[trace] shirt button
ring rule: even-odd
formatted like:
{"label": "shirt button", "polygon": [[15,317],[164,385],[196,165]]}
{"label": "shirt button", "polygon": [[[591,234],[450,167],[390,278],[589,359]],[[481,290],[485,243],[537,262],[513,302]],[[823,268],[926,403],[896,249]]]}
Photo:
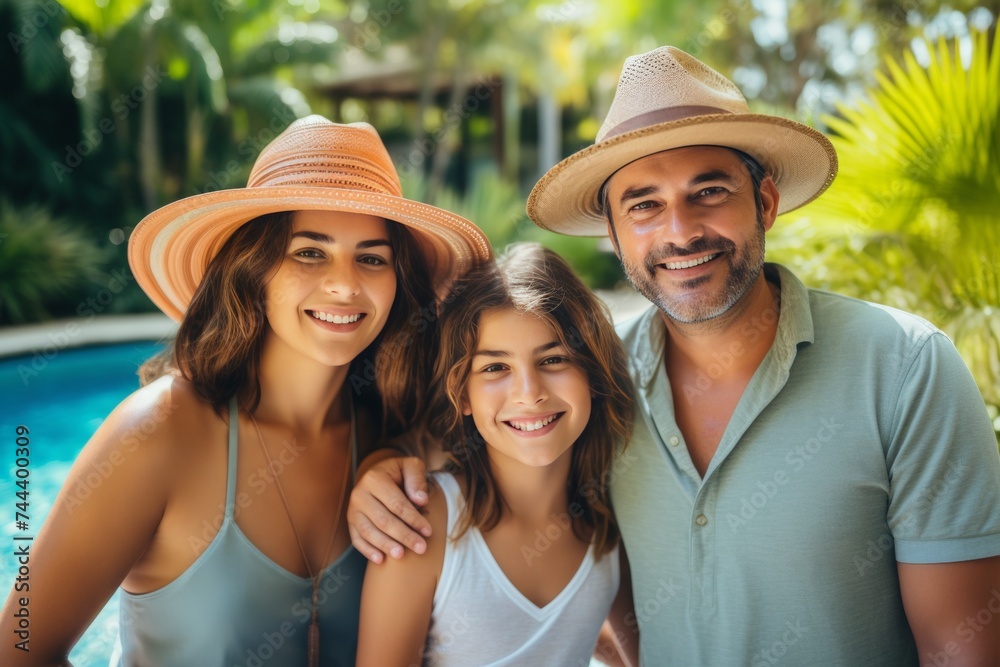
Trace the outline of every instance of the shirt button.
{"label": "shirt button", "polygon": [[679,445],[680,441],[679,437],[675,435],[674,435],[670,437],[669,442],[671,446],[675,446]]}
{"label": "shirt button", "polygon": [[698,526],[705,526],[708,522],[708,518],[703,514],[699,514],[696,518],[695,521]]}

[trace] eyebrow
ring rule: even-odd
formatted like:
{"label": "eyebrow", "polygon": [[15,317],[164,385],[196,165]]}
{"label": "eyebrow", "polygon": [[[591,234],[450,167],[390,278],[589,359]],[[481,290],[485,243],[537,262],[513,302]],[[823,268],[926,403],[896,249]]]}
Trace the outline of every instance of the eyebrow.
{"label": "eyebrow", "polygon": [[[484,356],[492,358],[503,358],[512,356],[509,352],[502,350],[479,350],[474,353],[473,358],[480,356]],[[555,340],[537,347],[532,350],[532,354],[539,354],[541,353],[562,345],[561,341]]]}
{"label": "eyebrow", "polygon": [[723,181],[732,184],[736,184],[736,180],[730,172],[720,169],[715,169],[696,175],[690,182],[689,186],[695,186],[710,181]]}
{"label": "eyebrow", "polygon": [[[709,171],[701,173],[693,177],[689,183],[689,187],[693,187],[706,182],[715,181],[722,181],[735,185],[738,181],[728,172],[721,169],[714,169]],[[620,204],[624,204],[629,201],[645,197],[659,192],[659,187],[654,185],[639,187],[628,187],[622,194],[619,201]]]}
{"label": "eyebrow", "polygon": [[623,204],[631,200],[641,198],[658,192],[659,188],[656,186],[647,186],[643,187],[629,187],[623,192],[618,203]]}
{"label": "eyebrow", "polygon": [[[332,244],[335,242],[334,238],[328,235],[317,232],[309,231],[299,231],[292,234],[292,239],[299,238],[305,238],[319,243]],[[358,243],[356,247],[360,249],[364,249],[383,246],[391,248],[391,244],[388,239],[370,239]]]}

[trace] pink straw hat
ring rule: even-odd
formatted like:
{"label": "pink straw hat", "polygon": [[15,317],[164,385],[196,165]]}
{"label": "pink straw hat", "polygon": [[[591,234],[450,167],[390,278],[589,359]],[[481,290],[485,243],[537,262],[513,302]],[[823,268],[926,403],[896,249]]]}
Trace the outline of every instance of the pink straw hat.
{"label": "pink straw hat", "polygon": [[751,113],[745,99],[734,83],[684,51],[668,46],[627,58],[610,111],[597,135],[595,144],[574,154],[550,169],[533,188],[527,203],[527,215],[541,228],[568,235],[599,236],[607,234],[607,223],[597,199],[602,185],[618,170],[641,157],[676,148],[703,145],[728,147],[743,151],[758,160],[773,179],[780,195],[779,214],[798,208],[819,196],[833,182],[838,166],[835,149],[823,134],[805,125],[780,117]]}
{"label": "pink straw hat", "polygon": [[336,124],[316,114],[294,122],[261,151],[250,173],[247,187],[200,194],[174,202],[149,214],[135,227],[129,242],[128,255],[130,267],[139,285],[161,310],[174,319],[181,319],[209,264],[233,232],[248,221],[265,214],[285,211],[318,210],[368,214],[405,224],[415,235],[432,271],[435,288],[441,295],[452,281],[474,265],[491,257],[491,245],[481,230],[465,218],[436,207],[403,198],[398,174],[376,130],[366,123]]}

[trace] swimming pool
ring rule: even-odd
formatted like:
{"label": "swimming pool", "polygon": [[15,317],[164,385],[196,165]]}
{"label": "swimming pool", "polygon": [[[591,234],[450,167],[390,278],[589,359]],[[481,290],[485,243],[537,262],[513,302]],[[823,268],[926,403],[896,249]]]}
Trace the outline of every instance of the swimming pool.
{"label": "swimming pool", "polygon": [[[78,452],[117,404],[139,386],[136,371],[143,361],[162,349],[162,344],[150,342],[125,343],[63,350],[49,358],[39,354],[0,360],[0,449],[3,453],[0,459],[0,498],[4,501],[0,513],[0,552],[3,556],[0,566],[0,599],[6,599],[17,571],[13,559],[15,536],[36,536]],[[101,612],[70,654],[71,663],[87,666],[107,664],[118,628],[118,596],[117,592]],[[22,490],[15,486],[18,463],[14,448],[18,426],[27,427],[29,440],[28,530],[18,530],[15,521],[15,493]]]}

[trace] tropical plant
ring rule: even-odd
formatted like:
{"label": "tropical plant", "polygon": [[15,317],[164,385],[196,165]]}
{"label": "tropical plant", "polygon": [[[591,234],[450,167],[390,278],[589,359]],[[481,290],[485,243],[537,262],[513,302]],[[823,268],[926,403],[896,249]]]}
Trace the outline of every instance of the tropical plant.
{"label": "tropical plant", "polygon": [[[499,249],[516,240],[517,230],[528,222],[525,212],[525,205],[515,186],[504,181],[493,171],[488,170],[478,175],[463,196],[451,189],[440,190],[433,198],[433,204],[467,218],[480,227],[490,240],[493,246]],[[410,178],[403,181],[405,196],[429,202],[427,178]]]}
{"label": "tropical plant", "polygon": [[67,220],[56,217],[40,206],[17,208],[0,198],[0,325],[19,324],[45,319],[54,315],[72,313],[74,300],[79,302],[85,294],[86,286],[101,279],[101,269],[106,260],[105,253],[81,231],[72,228]]}
{"label": "tropical plant", "polygon": [[408,177],[403,179],[404,196],[428,202],[466,217],[482,229],[495,249],[500,253],[508,244],[523,241],[535,241],[559,253],[591,289],[612,288],[625,280],[618,261],[606,239],[575,237],[556,234],[539,228],[532,224],[525,214],[525,201],[516,188],[494,171],[486,170],[476,176],[463,196],[448,187],[438,191],[433,198],[429,198],[426,178]]}
{"label": "tropical plant", "polygon": [[[101,97],[96,105],[115,126],[125,159],[136,164],[144,211],[167,200],[205,189],[231,187],[244,178],[254,155],[275,134],[310,109],[305,94],[278,74],[296,65],[330,64],[341,49],[336,30],[325,24],[296,22],[309,14],[277,0],[213,0],[123,0],[102,4],[85,0],[59,0],[92,53],[90,77]],[[81,130],[95,132],[99,117],[94,115],[82,124]]]}
{"label": "tropical plant", "polygon": [[58,178],[49,165],[62,159],[64,146],[78,141],[75,118],[82,112],[82,101],[74,98],[70,61],[65,57],[66,45],[61,41],[60,32],[66,14],[58,4],[41,0],[0,1],[0,35],[4,35],[4,48],[0,49],[0,70],[4,73],[0,83],[0,194],[15,202],[43,201],[59,206],[72,201],[71,183]]}
{"label": "tropical plant", "polygon": [[840,173],[828,192],[786,221],[780,221],[768,243],[771,256],[794,266],[810,284],[916,312],[939,326],[952,338],[972,372],[995,418],[1000,400],[1000,148],[1000,42],[980,33],[971,37],[971,53],[963,60],[959,41],[926,44],[931,59],[926,66],[919,65],[912,52],[905,53],[903,66],[887,59],[887,74],[877,73],[879,87],[871,92],[869,101],[854,109],[841,106],[840,117],[824,119],[837,134],[831,138],[840,156]]}

